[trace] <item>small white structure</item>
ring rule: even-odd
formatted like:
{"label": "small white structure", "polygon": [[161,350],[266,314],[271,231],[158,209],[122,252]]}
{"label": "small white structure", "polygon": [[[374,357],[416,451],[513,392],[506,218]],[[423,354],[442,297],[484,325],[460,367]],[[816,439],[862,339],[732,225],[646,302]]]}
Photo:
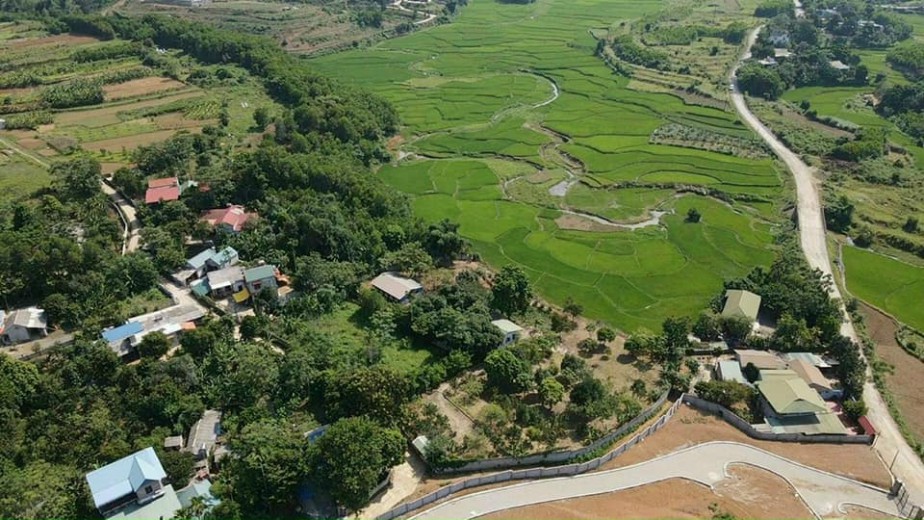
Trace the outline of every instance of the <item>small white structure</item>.
{"label": "small white structure", "polygon": [[517,341],[522,334],[523,328],[509,320],[505,319],[493,320],[492,324],[504,334],[504,339],[501,346],[506,346]]}
{"label": "small white structure", "polygon": [[372,286],[393,300],[400,303],[407,303],[412,295],[418,294],[422,292],[423,288],[421,284],[415,280],[408,278],[402,277],[395,273],[389,272],[384,272],[371,281]]}
{"label": "small white structure", "polygon": [[829,65],[833,68],[840,71],[845,71],[850,69],[850,66],[846,64],[839,60],[833,60],[829,62]]}
{"label": "small white structure", "polygon": [[43,337],[47,335],[47,317],[44,310],[36,307],[28,307],[28,308],[16,310],[7,315],[0,310],[0,343],[10,345],[29,341],[39,337]]}
{"label": "small white structure", "polygon": [[1,130],[5,129],[6,123],[5,119],[0,119],[0,130]]}

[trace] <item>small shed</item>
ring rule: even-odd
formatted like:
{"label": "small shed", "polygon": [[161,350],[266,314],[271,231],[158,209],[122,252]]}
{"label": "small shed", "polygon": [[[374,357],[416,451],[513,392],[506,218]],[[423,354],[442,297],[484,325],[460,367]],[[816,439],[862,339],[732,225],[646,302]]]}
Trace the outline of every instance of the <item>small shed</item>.
{"label": "small shed", "polygon": [[749,384],[743,375],[739,363],[734,360],[720,360],[716,365],[716,374],[721,381],[733,381],[744,384]]}
{"label": "small shed", "polygon": [[504,338],[501,346],[506,346],[519,340],[523,331],[523,328],[511,321],[506,319],[499,319],[492,321],[492,324],[504,334]]}
{"label": "small shed", "polygon": [[163,443],[165,450],[170,450],[177,451],[181,450],[184,446],[184,439],[182,435],[166,437]]}

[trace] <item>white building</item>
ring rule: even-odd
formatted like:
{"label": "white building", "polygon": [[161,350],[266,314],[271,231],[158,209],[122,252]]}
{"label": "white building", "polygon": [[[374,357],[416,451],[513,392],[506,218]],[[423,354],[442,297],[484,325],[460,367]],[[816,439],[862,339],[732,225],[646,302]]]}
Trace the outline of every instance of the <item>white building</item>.
{"label": "white building", "polygon": [[524,329],[511,321],[506,319],[492,320],[492,324],[504,334],[504,339],[501,346],[506,346],[519,340]]}
{"label": "white building", "polygon": [[0,311],[0,343],[8,345],[27,342],[47,335],[47,317],[44,310],[36,307],[28,307],[28,308],[16,310],[7,315],[2,311]]}

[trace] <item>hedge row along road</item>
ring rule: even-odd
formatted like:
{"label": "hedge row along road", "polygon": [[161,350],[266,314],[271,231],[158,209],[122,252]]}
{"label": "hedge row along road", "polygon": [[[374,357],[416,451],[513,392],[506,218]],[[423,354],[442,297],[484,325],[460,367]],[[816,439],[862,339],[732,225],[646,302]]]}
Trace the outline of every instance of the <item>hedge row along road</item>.
{"label": "hedge row along road", "polygon": [[[826,234],[817,182],[812,169],[782,143],[749,109],[735,79],[736,67],[732,71],[729,79],[733,103],[739,115],[768,145],[793,174],[796,184],[798,220],[801,247],[810,265],[833,278],[826,240]],[[879,432],[874,446],[882,460],[890,464],[893,474],[910,488],[914,505],[924,504],[924,464],[904,438],[872,380],[871,369],[867,366],[867,380],[864,387],[864,399],[868,406],[868,416]],[[842,324],[841,333],[859,344],[859,339],[848,314],[841,304],[845,320]],[[738,66],[750,56],[750,50],[761,27],[757,27],[749,35]],[[842,298],[836,284],[831,284],[831,298]]]}

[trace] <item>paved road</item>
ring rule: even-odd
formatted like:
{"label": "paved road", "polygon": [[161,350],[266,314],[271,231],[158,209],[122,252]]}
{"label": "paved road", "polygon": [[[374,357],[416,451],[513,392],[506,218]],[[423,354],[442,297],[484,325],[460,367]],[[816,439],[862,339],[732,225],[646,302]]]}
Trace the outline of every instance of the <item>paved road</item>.
{"label": "paved road", "polygon": [[621,490],[673,478],[686,478],[711,487],[726,478],[729,464],[747,464],[768,470],[786,479],[817,517],[841,514],[843,505],[856,504],[892,515],[898,515],[895,502],[888,498],[886,491],[849,479],[808,467],[751,446],[732,442],[711,442],[682,450],[629,467],[571,477],[532,481],[464,496],[452,500],[412,517],[413,520],[462,520],[517,507]]}
{"label": "paved road", "polygon": [[[813,170],[779,140],[749,109],[744,97],[738,88],[735,78],[737,67],[750,56],[750,49],[757,37],[760,27],[750,32],[739,63],[730,73],[731,97],[739,116],[766,142],[792,173],[796,182],[797,206],[801,247],[810,265],[828,275],[834,279],[826,241],[826,229],[824,223],[818,183]],[[867,380],[864,386],[864,399],[869,409],[867,416],[879,432],[874,446],[881,458],[888,463],[895,461],[892,470],[895,476],[903,481],[910,488],[914,504],[924,504],[924,464],[905,440],[873,382],[871,371],[867,367]],[[841,310],[844,316],[841,333],[859,344],[858,337],[848,314],[841,302]],[[832,283],[830,293],[832,298],[842,298],[837,285]]]}

